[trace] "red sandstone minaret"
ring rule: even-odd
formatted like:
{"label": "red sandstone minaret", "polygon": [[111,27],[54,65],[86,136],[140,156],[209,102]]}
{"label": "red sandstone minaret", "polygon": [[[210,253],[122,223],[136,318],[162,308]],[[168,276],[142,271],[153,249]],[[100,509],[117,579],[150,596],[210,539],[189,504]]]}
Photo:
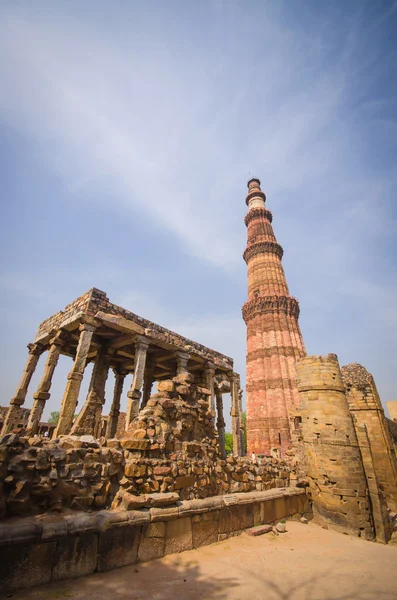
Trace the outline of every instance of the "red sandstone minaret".
{"label": "red sandstone minaret", "polygon": [[248,229],[248,237],[247,246],[243,256],[248,266],[248,300],[244,305],[242,311],[244,320],[247,326],[246,388],[247,394],[247,425],[248,453],[282,455],[288,449],[291,439],[290,431],[292,415],[299,404],[299,397],[295,381],[296,360],[306,354],[298,321],[299,313],[299,305],[296,299],[290,296],[282,264],[283,248],[277,243],[272,226],[272,213],[265,207],[266,195],[261,191],[259,179],[253,178],[248,181],[248,194],[246,200],[248,207],[245,223]]}

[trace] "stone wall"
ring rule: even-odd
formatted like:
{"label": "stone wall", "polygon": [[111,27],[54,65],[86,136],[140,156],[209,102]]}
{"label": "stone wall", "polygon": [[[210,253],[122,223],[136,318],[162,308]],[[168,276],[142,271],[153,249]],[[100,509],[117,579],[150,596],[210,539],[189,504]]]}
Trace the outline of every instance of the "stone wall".
{"label": "stone wall", "polygon": [[168,458],[141,456],[123,447],[118,440],[102,440],[103,444],[89,437],[62,436],[57,440],[48,440],[38,437],[26,438],[13,434],[9,434],[0,440],[0,516],[4,519],[12,517],[40,514],[47,511],[58,512],[70,509],[77,510],[94,511],[113,507],[132,508],[150,503],[151,496],[157,492],[176,492],[181,499],[203,498],[224,493],[247,491],[260,491],[289,485],[289,468],[285,461],[269,458],[255,465],[248,458],[208,459],[202,456],[189,455],[182,451],[171,453]]}
{"label": "stone wall", "polygon": [[294,488],[215,497],[203,500],[179,501],[167,506],[128,511],[101,511],[89,514],[80,513],[19,519],[0,523],[0,593],[10,593],[18,589],[34,586],[42,586],[47,583],[113,569],[138,562],[144,562],[170,554],[204,546],[239,534],[245,529],[258,525],[273,523],[285,518],[299,518],[311,511],[305,491]]}
{"label": "stone wall", "polygon": [[390,420],[397,422],[397,400],[393,400],[395,401],[390,401],[386,402],[386,405],[388,409],[390,417]]}
{"label": "stone wall", "polygon": [[315,519],[322,525],[358,535],[367,539],[376,537],[377,541],[387,542],[392,536],[392,525],[388,510],[387,499],[384,489],[387,484],[389,498],[393,497],[391,471],[386,469],[389,460],[388,449],[384,444],[385,440],[380,402],[371,376],[360,365],[344,367],[344,380],[335,353],[327,356],[312,356],[303,358],[298,362],[297,381],[301,401],[302,433],[306,470],[312,494]]}
{"label": "stone wall", "polygon": [[392,439],[394,444],[396,453],[397,453],[397,421],[391,420],[386,418],[387,425]]}
{"label": "stone wall", "polygon": [[[377,485],[381,487],[386,497],[388,507],[395,512],[397,508],[397,459],[394,445],[373,376],[361,365],[355,363],[342,367],[341,372],[346,391],[346,396],[350,412],[352,416],[358,438],[362,437],[363,441],[360,445],[363,460],[372,463]],[[374,481],[373,477],[368,481],[368,485]],[[359,428],[362,433],[360,437]]]}
{"label": "stone wall", "polygon": [[353,423],[349,412],[343,383],[336,355],[330,354],[326,356],[312,356],[301,359],[297,366],[297,380],[301,404],[302,428],[307,470],[313,501],[315,518],[320,523],[370,539],[374,538],[374,532],[364,471]]}

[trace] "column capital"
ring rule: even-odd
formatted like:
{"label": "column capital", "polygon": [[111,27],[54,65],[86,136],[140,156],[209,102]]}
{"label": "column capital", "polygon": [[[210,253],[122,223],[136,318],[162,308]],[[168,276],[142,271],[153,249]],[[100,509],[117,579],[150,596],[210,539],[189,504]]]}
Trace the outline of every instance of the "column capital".
{"label": "column capital", "polygon": [[34,355],[39,356],[44,352],[45,348],[42,344],[34,343],[31,343],[27,344],[27,347],[30,355]]}
{"label": "column capital", "polygon": [[68,334],[69,333],[62,329],[57,329],[59,330],[53,331],[52,336],[49,341],[49,346],[54,345],[61,346],[66,343],[66,338]]}
{"label": "column capital", "polygon": [[97,327],[97,325],[95,325],[88,323],[87,323],[84,322],[79,325],[79,330],[80,332],[87,331],[94,333],[96,331]]}
{"label": "column capital", "polygon": [[128,398],[138,400],[141,398],[141,392],[142,391],[134,389],[136,390],[132,390],[128,391],[127,396]]}
{"label": "column capital", "polygon": [[83,377],[83,373],[77,372],[73,372],[73,371],[68,374],[67,379],[70,380],[82,381]]}
{"label": "column capital", "polygon": [[100,327],[101,323],[99,320],[89,316],[86,315],[82,317],[79,327],[80,331],[86,330],[94,332],[98,327]]}
{"label": "column capital", "polygon": [[121,377],[123,378],[127,376],[128,375],[128,371],[123,369],[119,367],[112,367],[112,371],[113,371],[115,377]]}
{"label": "column capital", "polygon": [[[210,373],[211,374],[215,374],[217,368],[215,364],[209,361],[205,363],[206,372]],[[212,372],[214,373],[211,373]]]}
{"label": "column capital", "polygon": [[186,352],[182,351],[177,351],[176,354],[177,357],[183,360],[184,360],[188,361],[190,358],[190,354]]}
{"label": "column capital", "polygon": [[45,401],[49,399],[50,397],[50,393],[48,392],[37,392],[33,394],[33,399],[36,400],[43,400]]}
{"label": "column capital", "polygon": [[135,348],[145,350],[143,349],[147,349],[149,346],[151,341],[147,338],[144,336],[137,336],[134,341]]}
{"label": "column capital", "polygon": [[227,371],[227,375],[229,378],[230,379],[234,381],[240,380],[240,375],[237,373],[231,370],[229,371]]}

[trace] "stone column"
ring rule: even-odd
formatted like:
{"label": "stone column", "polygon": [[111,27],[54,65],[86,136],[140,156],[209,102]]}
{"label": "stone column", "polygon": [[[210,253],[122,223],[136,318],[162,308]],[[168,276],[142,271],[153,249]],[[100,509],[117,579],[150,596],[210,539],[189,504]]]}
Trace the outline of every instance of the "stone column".
{"label": "stone column", "polygon": [[101,418],[102,408],[105,401],[105,386],[108,374],[109,366],[106,345],[103,345],[98,351],[95,361],[88,393],[86,401],[77,418],[72,428],[72,434],[77,435],[95,435],[97,434]]}
{"label": "stone column", "polygon": [[62,332],[59,332],[58,335],[51,340],[43,375],[36,392],[33,396],[34,400],[33,406],[30,413],[27,428],[29,434],[33,435],[37,433],[38,429],[46,402],[50,397],[50,390],[52,382],[52,378],[59,359],[60,354],[63,341],[60,336]]}
{"label": "stone column", "polygon": [[[241,448],[241,456],[245,456],[246,455],[245,444],[245,440],[244,423],[243,419],[242,402],[243,390],[240,388],[238,392],[239,406],[239,422],[240,426]],[[240,384],[240,379],[239,381],[239,386]]]}
{"label": "stone column", "polygon": [[62,401],[60,417],[53,437],[70,433],[76,408],[81,385],[93,334],[96,329],[95,325],[85,323],[80,325],[80,337],[76,352],[75,360],[71,371],[68,376],[68,379]]}
{"label": "stone column", "polygon": [[148,367],[145,371],[144,378],[143,390],[141,408],[142,410],[146,405],[147,403],[150,398],[152,388],[154,381],[153,370],[149,368]]}
{"label": "stone column", "polygon": [[242,456],[241,447],[240,422],[239,401],[238,395],[239,387],[239,375],[233,372],[229,372],[229,376],[231,389],[231,396],[232,404],[231,409],[232,425],[233,447],[233,454],[236,456]]}
{"label": "stone column", "polygon": [[107,430],[107,438],[111,439],[115,437],[117,430],[119,414],[120,414],[120,402],[126,373],[118,371],[114,369],[115,382],[114,389],[113,399],[111,409],[109,415],[109,420]]}
{"label": "stone column", "polygon": [[128,430],[130,424],[138,414],[139,410],[139,402],[141,395],[141,390],[145,368],[147,351],[149,344],[148,340],[142,336],[139,336],[135,343],[135,361],[133,379],[130,390],[127,395],[129,399],[126,418],[126,430]]}
{"label": "stone column", "polygon": [[18,387],[15,396],[11,399],[9,408],[2,430],[2,436],[8,433],[18,425],[20,411],[20,407],[24,404],[29,385],[38,362],[40,356],[44,350],[44,347],[39,344],[28,344],[29,355]]}
{"label": "stone column", "polygon": [[219,390],[216,393],[217,423],[217,427],[219,439],[220,455],[222,459],[226,458],[225,441],[225,424],[223,412],[223,401],[222,394]]}
{"label": "stone column", "polygon": [[188,365],[188,360],[190,359],[190,355],[188,353],[182,352],[178,352],[177,355],[177,375],[181,375],[188,374],[187,363]]}
{"label": "stone column", "polygon": [[216,367],[213,363],[208,362],[206,365],[205,375],[206,377],[206,388],[210,391],[209,402],[209,407],[211,412],[215,414],[215,402],[214,381],[215,377]]}

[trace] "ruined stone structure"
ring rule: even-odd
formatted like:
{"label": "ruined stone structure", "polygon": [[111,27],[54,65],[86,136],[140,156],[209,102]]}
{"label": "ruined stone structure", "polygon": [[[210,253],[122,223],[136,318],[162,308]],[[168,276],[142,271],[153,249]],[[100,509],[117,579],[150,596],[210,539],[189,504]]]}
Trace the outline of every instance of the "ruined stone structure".
{"label": "ruined stone structure", "polygon": [[90,435],[67,435],[51,440],[36,436],[25,437],[18,434],[8,434],[0,440],[0,517],[29,516],[47,511],[78,510],[96,510],[107,508],[132,510],[143,506],[159,493],[176,493],[175,499],[188,500],[228,493],[260,491],[289,485],[290,471],[288,464],[281,459],[269,458],[256,464],[246,457],[224,457],[216,433],[213,415],[209,409],[211,391],[193,383],[191,374],[183,373],[170,380],[164,380],[158,384],[158,392],[152,395],[121,439],[96,440]]}
{"label": "ruined stone structure", "polygon": [[386,402],[387,407],[389,411],[390,419],[397,422],[397,402],[396,400],[394,401],[390,401]]}
{"label": "ruined stone structure", "polygon": [[248,300],[244,305],[242,311],[244,320],[247,326],[247,355],[246,364],[247,386],[247,429],[248,453],[254,452],[261,455],[283,455],[290,446],[295,410],[299,403],[299,397],[295,381],[296,361],[306,353],[298,321],[299,313],[299,305],[296,299],[290,296],[282,264],[283,249],[277,242],[272,227],[272,213],[265,207],[266,195],[261,191],[259,179],[251,179],[248,183],[248,194],[246,198],[248,209],[245,221],[248,231],[247,246],[243,256],[248,268]]}
{"label": "ruined stone structure", "polygon": [[[149,399],[153,384],[178,374],[191,373],[196,381],[210,390],[210,410],[219,428],[221,444],[224,439],[224,423],[222,394],[230,391],[232,398],[232,424],[235,455],[243,454],[241,430],[242,426],[239,376],[234,372],[232,359],[140,317],[133,313],[111,303],[104,292],[94,288],[70,304],[62,311],[49,318],[40,325],[34,343],[28,345],[29,355],[20,383],[12,400],[2,428],[2,436],[21,425],[21,416],[31,379],[41,355],[48,352],[42,378],[33,396],[34,400],[26,427],[29,435],[37,433],[45,405],[50,396],[51,382],[60,354],[70,356],[74,362],[68,378],[60,409],[60,418],[54,435],[73,434],[78,435],[87,434],[96,435],[100,434],[106,381],[110,368],[115,376],[114,396],[106,428],[107,438],[114,437],[118,428],[124,379],[128,374],[133,373],[132,385],[127,393],[128,401],[125,420],[126,431]],[[87,363],[92,361],[94,365],[88,395],[78,417],[74,420],[82,380]]]}
{"label": "ruined stone structure", "polygon": [[334,353],[327,356],[311,356],[300,359],[297,366],[297,381],[300,398],[305,469],[310,485],[313,502],[313,509],[316,520],[323,525],[385,543],[392,537],[392,523],[389,512],[395,509],[397,497],[396,461],[395,448],[372,376],[360,364],[349,365],[340,370],[338,360]]}
{"label": "ruined stone structure", "polygon": [[[17,429],[25,430],[28,424],[30,416],[30,409],[24,408],[20,408],[20,417],[17,424]],[[55,424],[46,422],[39,421],[37,428],[38,435],[44,435],[45,432],[49,432],[48,433],[51,438],[53,432],[55,429]],[[0,431],[2,430],[4,422],[7,416],[10,407],[0,406]]]}
{"label": "ruined stone structure", "polygon": [[[396,450],[389,426],[390,421],[386,418],[373,376],[361,365],[355,363],[342,367],[341,372],[346,391],[346,396],[350,413],[352,417],[360,447],[361,453],[365,467],[368,472],[367,480],[369,487],[375,480],[378,486],[383,490],[388,506],[393,512],[397,512],[397,461]],[[374,475],[370,477],[369,467],[373,469]]]}

